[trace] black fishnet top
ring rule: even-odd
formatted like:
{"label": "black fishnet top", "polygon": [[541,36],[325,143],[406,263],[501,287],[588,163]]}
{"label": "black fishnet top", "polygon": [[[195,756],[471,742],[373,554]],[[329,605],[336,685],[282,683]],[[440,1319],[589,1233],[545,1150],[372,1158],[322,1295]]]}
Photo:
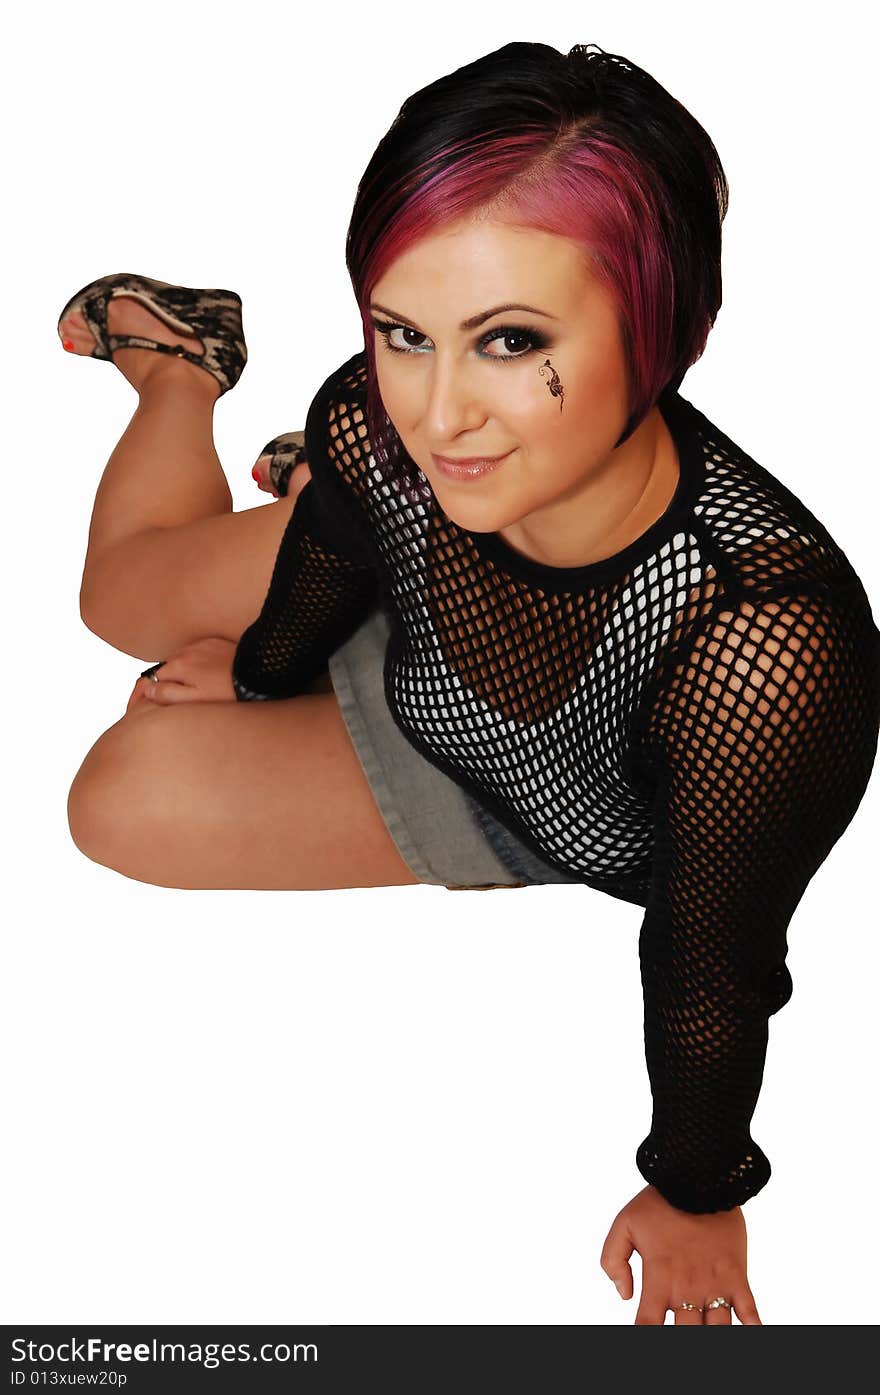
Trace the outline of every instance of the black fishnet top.
{"label": "black fishnet top", "polygon": [[875,757],[880,719],[880,637],[863,585],[840,547],[801,501],[678,393],[665,393],[658,404],[678,449],[681,479],[666,512],[637,541],[613,557],[577,568],[549,568],[518,553],[497,534],[468,533],[447,517],[429,489],[424,504],[386,478],[369,449],[365,421],[365,353],[362,349],[326,379],[309,408],[304,436],[311,473],[284,534],[262,611],[238,643],[232,672],[239,700],[288,698],[303,690],[378,603],[392,624],[384,672],[385,695],[394,720],[415,749],[464,788],[538,855],[591,887],[645,908],[639,940],[646,1055],[653,1100],[652,1128],[635,1153],[639,1172],[674,1206],[696,1213],[730,1209],[755,1195],[770,1179],[770,1162],[749,1132],[764,1070],[769,1018],[790,999],[787,926],[811,878],[849,824],[865,792]]}

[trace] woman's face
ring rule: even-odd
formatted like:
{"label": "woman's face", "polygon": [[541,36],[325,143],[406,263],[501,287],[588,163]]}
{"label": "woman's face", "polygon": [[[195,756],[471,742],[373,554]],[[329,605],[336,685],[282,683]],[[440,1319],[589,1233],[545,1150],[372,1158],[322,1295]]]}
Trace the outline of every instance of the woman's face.
{"label": "woman's face", "polygon": [[[374,328],[378,382],[384,407],[410,456],[423,472],[446,515],[466,530],[501,533],[513,546],[549,565],[575,566],[608,554],[609,536],[619,541],[621,524],[639,524],[633,537],[648,524],[638,517],[658,452],[658,428],[666,428],[656,407],[618,450],[612,451],[629,417],[626,366],[617,315],[609,294],[590,271],[578,244],[554,234],[482,219],[468,219],[420,241],[395,261],[374,287],[370,308]],[[498,468],[475,478],[451,479],[438,469],[435,454],[457,460],[508,455]],[[505,309],[483,319],[486,311],[514,304],[533,308]],[[461,322],[476,317],[483,322],[463,330]],[[552,394],[550,383],[561,385],[562,396]],[[391,327],[387,342],[379,330]]]}

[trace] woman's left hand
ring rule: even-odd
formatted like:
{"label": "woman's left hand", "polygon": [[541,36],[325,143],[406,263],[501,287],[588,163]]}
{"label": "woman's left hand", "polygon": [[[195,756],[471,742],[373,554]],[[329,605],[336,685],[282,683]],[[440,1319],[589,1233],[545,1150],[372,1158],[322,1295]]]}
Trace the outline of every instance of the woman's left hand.
{"label": "woman's left hand", "polygon": [[[706,1310],[705,1305],[717,1296],[727,1298],[742,1325],[762,1325],[746,1274],[747,1235],[742,1208],[704,1214],[690,1214],[670,1205],[654,1186],[648,1185],[617,1214],[603,1246],[600,1263],[625,1300],[633,1297],[634,1283],[629,1258],[636,1249],[642,1260],[642,1292],[634,1325],[664,1325],[668,1309],[675,1311],[675,1325],[732,1325],[732,1309],[721,1307]],[[703,1308],[705,1312],[680,1308],[684,1300]]]}

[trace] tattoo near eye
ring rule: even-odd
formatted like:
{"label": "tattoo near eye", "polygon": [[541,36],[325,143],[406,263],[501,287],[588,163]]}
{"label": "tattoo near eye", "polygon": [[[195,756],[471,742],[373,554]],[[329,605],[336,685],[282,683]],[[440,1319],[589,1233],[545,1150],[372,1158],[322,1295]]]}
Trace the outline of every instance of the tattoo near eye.
{"label": "tattoo near eye", "polygon": [[[508,363],[524,359],[536,352],[546,352],[549,342],[539,331],[523,326],[499,326],[482,337],[478,346],[481,350],[487,345],[497,340],[512,339],[527,340],[528,348],[508,354],[485,354],[486,358]],[[416,347],[403,348],[390,342],[390,335],[397,329],[423,339],[427,337],[405,325],[372,319],[372,324],[383,340],[387,351],[394,353],[412,355],[423,353],[423,349]]]}

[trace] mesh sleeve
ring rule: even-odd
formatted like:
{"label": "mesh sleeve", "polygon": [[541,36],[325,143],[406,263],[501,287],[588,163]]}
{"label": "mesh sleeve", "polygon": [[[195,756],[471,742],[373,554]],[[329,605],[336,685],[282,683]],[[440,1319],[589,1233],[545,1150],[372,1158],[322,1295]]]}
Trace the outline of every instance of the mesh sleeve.
{"label": "mesh sleeve", "polygon": [[301,489],[280,545],[268,591],[259,616],[242,634],[233,658],[232,679],[238,701],[283,699],[300,693],[325,669],[328,658],[348,639],[378,602],[379,580],[373,568],[345,555],[323,535],[313,478]]}
{"label": "mesh sleeve", "polygon": [[729,1210],[753,1196],[770,1180],[770,1161],[749,1133],[764,1071],[769,1018],[790,1000],[793,984],[786,964],[788,924],[812,876],[850,823],[866,789],[875,757],[880,717],[878,635],[864,592],[846,601],[826,595],[740,605],[715,617],[655,709],[657,839],[651,891],[639,938],[646,1054],[653,1099],[652,1129],[636,1151],[637,1169],[673,1206],[694,1213]]}
{"label": "mesh sleeve", "polygon": [[324,669],[329,658],[353,633],[379,601],[381,583],[377,562],[362,515],[333,462],[342,447],[330,441],[329,414],[339,414],[339,369],[317,391],[307,414],[304,443],[311,476],[298,496],[280,544],[268,591],[258,618],[243,632],[233,657],[232,682],[239,701],[283,699],[301,693]]}

